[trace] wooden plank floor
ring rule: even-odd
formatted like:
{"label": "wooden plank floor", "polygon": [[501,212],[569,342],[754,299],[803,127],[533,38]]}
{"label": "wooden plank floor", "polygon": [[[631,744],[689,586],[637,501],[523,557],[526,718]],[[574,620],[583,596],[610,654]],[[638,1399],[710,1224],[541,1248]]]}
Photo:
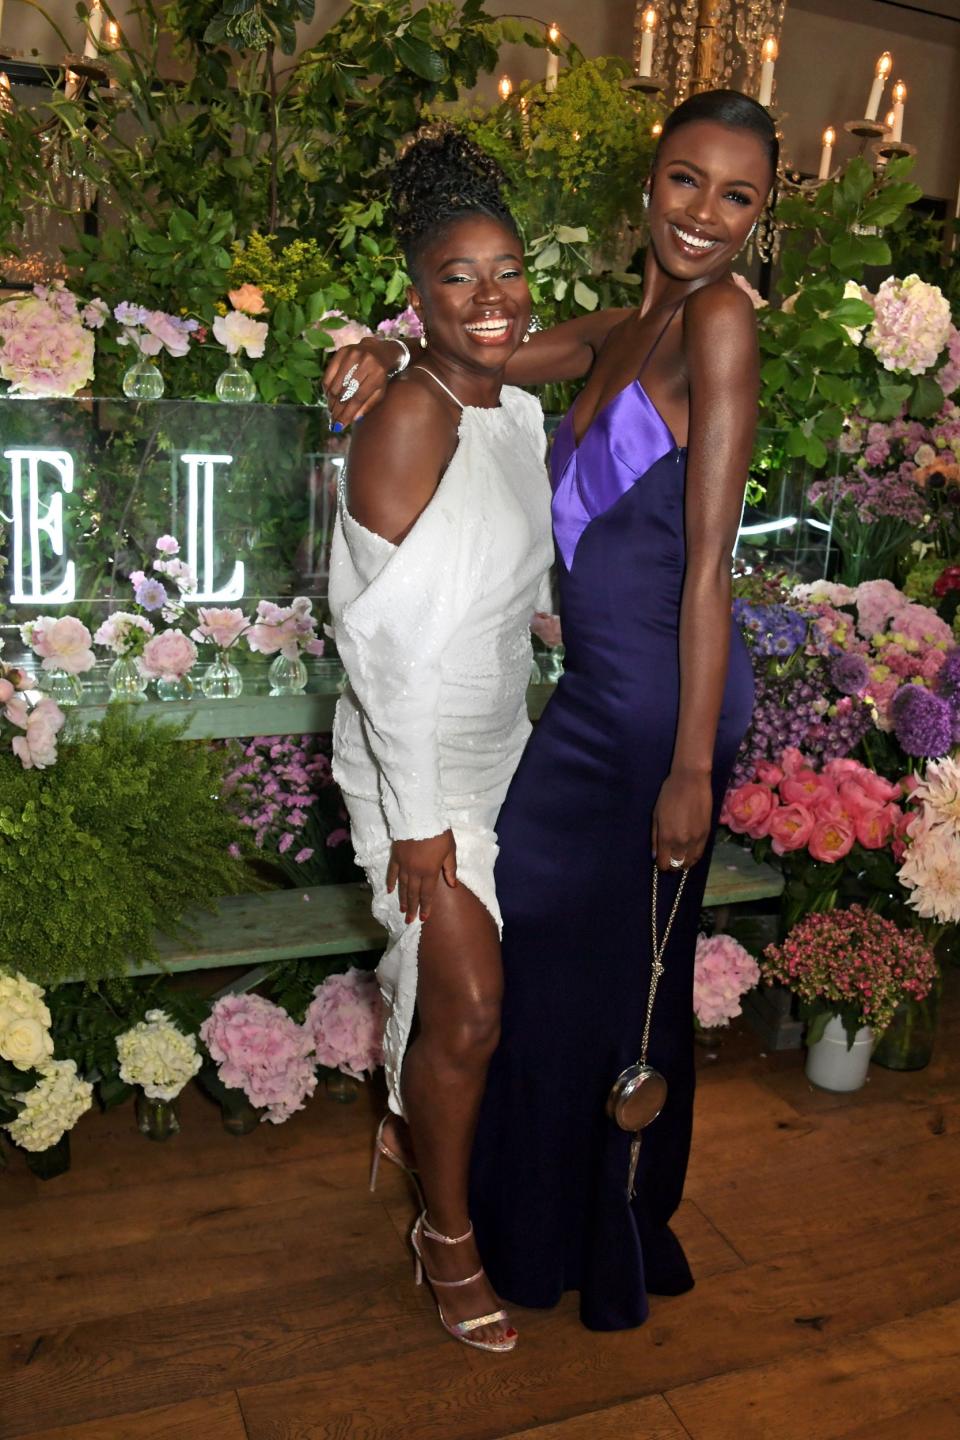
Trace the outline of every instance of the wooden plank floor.
{"label": "wooden plank floor", "polygon": [[139,1138],[129,1109],[84,1117],[74,1134],[72,1172],[44,1186],[14,1156],[0,1186],[0,1440],[960,1440],[960,972],[952,971],[936,1060],[924,1073],[899,1075],[872,1067],[866,1090],[848,1098],[811,1090],[797,1054],[766,1055],[748,1029],[734,1029],[714,1060],[701,1052],[697,1125],[689,1182],[677,1224],[699,1279],[690,1296],[654,1301],[650,1321],[639,1331],[597,1336],[580,1328],[573,1296],[552,1313],[515,1312],[522,1343],[511,1357],[495,1358],[460,1348],[442,1334],[428,1297],[415,1291],[404,1238],[413,1212],[402,1176],[387,1166],[376,1197],[366,1190],[366,1162],[378,1097],[368,1090],[350,1107],[320,1097],[288,1124],[234,1140],[221,1129],[217,1111],[195,1091],[185,1097],[183,1134],[162,1147]]}

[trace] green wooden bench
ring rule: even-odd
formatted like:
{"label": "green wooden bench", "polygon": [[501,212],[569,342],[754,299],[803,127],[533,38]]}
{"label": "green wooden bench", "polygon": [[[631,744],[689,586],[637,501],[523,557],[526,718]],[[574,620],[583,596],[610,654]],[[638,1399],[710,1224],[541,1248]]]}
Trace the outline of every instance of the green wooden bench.
{"label": "green wooden bench", "polygon": [[[133,956],[126,970],[129,975],[172,973],[250,965],[259,967],[235,987],[258,983],[269,966],[292,959],[381,950],[385,933],[371,915],[369,891],[361,883],[247,894],[223,899],[214,912],[195,911],[184,917],[186,940],[157,936],[158,961],[139,964]],[[193,701],[182,704],[148,701],[133,707],[136,716],[188,721],[184,739],[220,739],[243,736],[323,733],[331,731],[338,690],[333,679],[324,690],[289,697],[246,693],[232,701]],[[778,895],[783,887],[782,876],[770,866],[757,864],[745,849],[729,842],[720,842],[714,851],[704,904],[714,909]],[[540,716],[555,687],[551,684],[530,685],[527,704],[532,718]],[[103,715],[105,704],[87,703],[71,711],[70,728],[80,728]]]}

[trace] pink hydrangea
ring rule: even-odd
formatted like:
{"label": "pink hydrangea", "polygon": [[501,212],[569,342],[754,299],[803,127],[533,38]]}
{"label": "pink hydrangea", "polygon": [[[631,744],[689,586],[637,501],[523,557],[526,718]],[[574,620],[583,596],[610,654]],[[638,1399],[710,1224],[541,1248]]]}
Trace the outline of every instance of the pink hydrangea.
{"label": "pink hydrangea", "polygon": [[881,579],[863,582],[856,588],[855,597],[858,618],[857,627],[861,634],[868,639],[885,628],[887,622],[909,603],[908,598],[889,581]]}
{"label": "pink hydrangea", "polygon": [[180,630],[170,629],[152,637],[145,645],[141,659],[141,667],[147,676],[167,679],[179,679],[186,675],[197,660],[197,650],[192,640]]}
{"label": "pink hydrangea", "polygon": [[960,332],[955,325],[951,325],[947,341],[948,359],[938,372],[935,377],[945,396],[949,397],[960,388]]}
{"label": "pink hydrangea", "polygon": [[264,1120],[279,1124],[301,1109],[316,1087],[313,1039],[306,1026],[300,1026],[280,1007],[257,994],[228,994],[218,999],[200,1030],[200,1036],[218,1067],[218,1077],[226,1087],[242,1090],[252,1105],[265,1110]]}
{"label": "pink hydrangea", "polygon": [[93,380],[95,337],[75,313],[66,315],[52,299],[31,295],[0,304],[0,341],[0,377],[9,383],[12,392],[31,396],[71,397]]}
{"label": "pink hydrangea", "polygon": [[730,935],[719,934],[709,938],[700,935],[696,945],[694,972],[694,1013],[699,1024],[705,1028],[728,1025],[730,1020],[741,1013],[741,996],[760,982],[760,969],[754,957]]}
{"label": "pink hydrangea", "polygon": [[865,341],[886,370],[921,375],[932,368],[947,343],[951,327],[950,306],[939,287],[925,283],[915,273],[902,280],[891,276],[881,284],[875,300],[875,315]]}
{"label": "pink hydrangea", "polygon": [[314,990],[314,998],[305,1016],[305,1026],[312,1036],[318,1062],[360,1079],[364,1072],[371,1072],[383,1063],[382,1049],[384,1016],[379,988],[373,974],[352,967],[346,973],[331,975]]}

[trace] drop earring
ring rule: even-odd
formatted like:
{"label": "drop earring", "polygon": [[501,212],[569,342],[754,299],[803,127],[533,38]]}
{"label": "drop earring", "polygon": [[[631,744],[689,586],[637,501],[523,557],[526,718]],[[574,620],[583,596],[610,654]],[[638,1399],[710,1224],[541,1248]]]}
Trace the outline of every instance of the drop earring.
{"label": "drop earring", "polygon": [[419,339],[419,344],[421,349],[428,349],[428,342],[426,328],[421,319],[421,333]]}
{"label": "drop earring", "polygon": [[649,188],[645,188],[642,192],[642,204],[644,209],[647,210],[650,204],[650,192]]}

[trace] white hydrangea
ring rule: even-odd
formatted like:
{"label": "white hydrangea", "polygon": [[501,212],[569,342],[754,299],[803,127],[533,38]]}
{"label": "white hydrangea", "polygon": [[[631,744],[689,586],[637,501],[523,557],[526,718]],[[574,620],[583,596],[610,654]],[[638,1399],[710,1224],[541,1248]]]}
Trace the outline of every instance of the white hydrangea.
{"label": "white hydrangea", "polygon": [[166,1012],[155,1009],[147,1012],[144,1020],[117,1037],[116,1045],[120,1066],[119,1075],[128,1084],[141,1086],[150,1099],[173,1100],[199,1069],[202,1064],[194,1036],[187,1036],[173,1024]]}
{"label": "white hydrangea", "polygon": [[40,1066],[41,1078],[32,1089],[18,1094],[16,1098],[24,1103],[24,1108],[14,1121],[4,1127],[14,1141],[24,1149],[35,1152],[43,1151],[55,1145],[92,1105],[93,1086],[79,1078],[74,1060],[50,1060]]}
{"label": "white hydrangea", "polygon": [[26,1070],[37,1067],[49,1060],[53,1053],[53,1043],[50,1035],[51,1015],[44,1001],[44,989],[29,981],[21,973],[11,974],[0,974],[0,1057],[12,1063],[17,1069]]}

